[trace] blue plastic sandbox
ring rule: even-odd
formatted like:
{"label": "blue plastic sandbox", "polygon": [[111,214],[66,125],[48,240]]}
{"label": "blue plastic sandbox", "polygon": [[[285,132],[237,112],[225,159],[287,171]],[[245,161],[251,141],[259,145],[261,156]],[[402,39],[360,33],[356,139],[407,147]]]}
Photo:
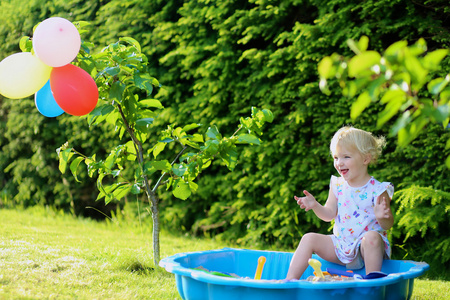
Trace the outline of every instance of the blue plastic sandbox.
{"label": "blue plastic sandbox", "polygon": [[[343,299],[347,300],[356,299],[373,300],[392,299],[410,299],[413,291],[414,278],[421,276],[430,266],[423,262],[396,260],[384,260],[382,268],[382,272],[390,274],[386,277],[377,279],[334,282],[312,282],[308,281],[280,282],[275,281],[285,279],[293,253],[272,251],[262,251],[242,249],[224,248],[222,249],[197,252],[181,253],[162,259],[159,264],[169,272],[175,274],[177,288],[182,299],[191,300],[209,299],[219,300],[256,299],[328,299],[332,300]],[[217,276],[193,269],[201,266],[209,270],[236,274],[243,278],[234,278]],[[261,280],[248,279],[254,277],[257,266],[257,262],[260,255],[266,258]],[[342,266],[328,262],[314,255],[313,258],[320,260],[322,264],[322,270],[330,268],[346,269]],[[300,279],[305,279],[313,273],[312,268],[308,268]],[[360,274],[365,274],[364,268],[353,272]]]}

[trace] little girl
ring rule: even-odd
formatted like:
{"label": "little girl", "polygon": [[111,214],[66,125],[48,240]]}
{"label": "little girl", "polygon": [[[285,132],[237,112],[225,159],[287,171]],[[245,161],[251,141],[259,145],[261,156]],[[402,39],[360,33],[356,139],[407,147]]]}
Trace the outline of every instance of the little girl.
{"label": "little girl", "polygon": [[334,159],[334,166],[340,175],[340,177],[331,176],[330,188],[327,201],[322,207],[308,191],[303,191],[305,197],[293,197],[304,211],[312,210],[321,220],[328,222],[335,220],[332,236],[314,233],[308,233],[303,236],[293,256],[286,279],[288,280],[299,279],[308,266],[308,259],[315,253],[325,260],[346,266],[350,269],[361,269],[365,263],[366,274],[381,270],[383,259],[390,257],[391,250],[386,231],[393,226],[394,220],[390,206],[390,202],[394,191],[393,184],[386,182],[381,183],[368,174],[368,164],[375,163],[385,144],[384,137],[376,138],[369,132],[351,127],[344,127],[335,133],[330,144],[331,153]]}

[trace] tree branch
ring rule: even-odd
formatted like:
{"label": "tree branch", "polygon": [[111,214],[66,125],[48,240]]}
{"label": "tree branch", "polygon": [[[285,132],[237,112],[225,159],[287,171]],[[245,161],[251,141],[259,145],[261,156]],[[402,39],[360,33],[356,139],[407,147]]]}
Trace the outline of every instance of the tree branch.
{"label": "tree branch", "polygon": [[[155,193],[157,188],[160,186],[161,182],[164,178],[166,176],[167,172],[164,172],[158,180],[154,187],[153,186],[152,192]],[[177,155],[176,158],[172,161],[171,165],[173,166],[174,164],[179,158],[182,154],[187,148],[187,147],[185,144],[183,148]]]}

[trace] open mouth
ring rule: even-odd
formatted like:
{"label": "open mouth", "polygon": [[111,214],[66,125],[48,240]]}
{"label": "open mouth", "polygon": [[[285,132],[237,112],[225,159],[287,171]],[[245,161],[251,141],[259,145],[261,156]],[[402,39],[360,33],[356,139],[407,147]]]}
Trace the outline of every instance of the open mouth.
{"label": "open mouth", "polygon": [[341,176],[342,175],[346,175],[347,174],[349,170],[347,169],[340,169]]}

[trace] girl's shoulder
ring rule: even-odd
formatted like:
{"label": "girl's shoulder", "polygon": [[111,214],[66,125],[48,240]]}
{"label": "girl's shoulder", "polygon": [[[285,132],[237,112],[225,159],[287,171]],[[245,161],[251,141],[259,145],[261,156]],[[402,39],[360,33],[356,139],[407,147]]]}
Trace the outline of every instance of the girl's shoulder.
{"label": "girl's shoulder", "polygon": [[394,185],[390,182],[381,182],[376,179],[373,176],[369,181],[367,187],[373,190],[373,193],[378,196],[382,194],[386,190],[390,198],[392,198],[394,191]]}
{"label": "girl's shoulder", "polygon": [[333,175],[332,174],[330,181],[330,188],[333,192],[336,197],[338,198],[338,196],[342,194],[342,192],[345,181],[342,177],[337,177]]}
{"label": "girl's shoulder", "polygon": [[339,177],[332,175],[330,180],[330,184],[333,185],[343,185],[345,182],[344,178],[340,177]]}

